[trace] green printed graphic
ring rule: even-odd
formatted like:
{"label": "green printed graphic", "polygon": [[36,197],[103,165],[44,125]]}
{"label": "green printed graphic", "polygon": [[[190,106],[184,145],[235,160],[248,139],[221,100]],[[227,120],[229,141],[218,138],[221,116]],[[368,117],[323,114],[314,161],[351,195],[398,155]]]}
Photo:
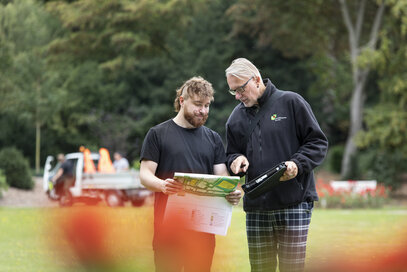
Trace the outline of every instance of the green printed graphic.
{"label": "green printed graphic", "polygon": [[235,190],[239,181],[239,177],[231,177],[221,176],[207,175],[191,174],[179,173],[175,173],[174,178],[184,184],[184,191],[190,193],[206,196],[225,196],[231,192]]}

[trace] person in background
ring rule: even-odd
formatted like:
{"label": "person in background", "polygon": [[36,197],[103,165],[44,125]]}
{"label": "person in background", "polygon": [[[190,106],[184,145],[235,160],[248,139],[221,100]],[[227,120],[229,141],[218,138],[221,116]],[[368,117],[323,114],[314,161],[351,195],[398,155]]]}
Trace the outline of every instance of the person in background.
{"label": "person in background", "polygon": [[[144,139],[140,157],[141,162],[140,177],[142,184],[147,188],[155,192],[154,215],[154,231],[153,246],[156,271],[182,271],[186,272],[205,271],[210,271],[215,247],[215,234],[184,230],[181,222],[175,222],[175,226],[169,226],[163,223],[164,213],[167,201],[169,195],[174,194],[182,190],[183,184],[173,179],[174,172],[198,173],[202,174],[227,175],[225,150],[220,135],[214,131],[204,126],[208,117],[210,104],[213,100],[214,90],[209,82],[200,77],[193,77],[184,83],[178,90],[174,104],[177,115],[173,118],[151,128]],[[226,196],[227,200],[234,205],[238,204],[242,194],[238,189]]]}
{"label": "person in background", "polygon": [[[246,227],[249,251],[249,258],[252,271],[275,271],[278,263],[279,271],[303,271],[305,259],[307,236],[313,208],[313,202],[318,200],[314,178],[313,169],[322,163],[328,149],[328,142],[317,121],[309,105],[304,98],[295,92],[278,90],[268,78],[263,80],[255,65],[245,58],[239,58],[234,60],[225,72],[229,91],[240,103],[235,107],[226,124],[227,138],[227,164],[231,173],[236,175],[247,172],[245,181],[250,181],[281,162],[285,162],[287,168],[280,180],[281,184],[255,199],[244,198],[244,209],[246,213]],[[253,131],[249,131],[250,124],[256,117],[260,118]]]}
{"label": "person in background", "polygon": [[67,197],[68,195],[69,189],[74,183],[73,165],[71,161],[66,159],[64,154],[61,153],[57,155],[57,159],[60,164],[61,164],[56,174],[52,177],[51,181],[53,182],[55,189],[56,194],[60,197]]}
{"label": "person in background", "polygon": [[123,157],[121,153],[117,152],[115,152],[114,155],[114,160],[113,165],[116,171],[118,172],[122,171],[126,171],[129,170],[129,163],[127,159]]}

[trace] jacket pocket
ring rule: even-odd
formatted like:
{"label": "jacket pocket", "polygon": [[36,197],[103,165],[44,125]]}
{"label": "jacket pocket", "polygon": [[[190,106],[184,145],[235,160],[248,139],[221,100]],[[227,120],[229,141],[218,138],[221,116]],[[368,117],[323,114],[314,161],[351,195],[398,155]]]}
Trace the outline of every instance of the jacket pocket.
{"label": "jacket pocket", "polygon": [[289,180],[288,180],[284,182],[281,186],[276,187],[274,191],[269,193],[274,195],[270,196],[271,197],[275,197],[275,198],[280,205],[286,205],[295,204],[301,202],[303,195],[303,186],[296,178]]}

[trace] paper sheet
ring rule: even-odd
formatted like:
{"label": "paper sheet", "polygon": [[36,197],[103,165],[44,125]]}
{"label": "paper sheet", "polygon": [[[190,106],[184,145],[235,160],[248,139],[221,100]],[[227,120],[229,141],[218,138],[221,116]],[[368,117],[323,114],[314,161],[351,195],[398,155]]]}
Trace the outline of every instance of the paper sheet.
{"label": "paper sheet", "polygon": [[164,220],[165,222],[168,218],[168,214],[175,214],[184,221],[188,223],[187,228],[197,231],[216,234],[225,236],[230,225],[232,214],[232,205],[223,197],[200,196],[188,193],[184,193],[183,195],[170,195],[168,198]]}

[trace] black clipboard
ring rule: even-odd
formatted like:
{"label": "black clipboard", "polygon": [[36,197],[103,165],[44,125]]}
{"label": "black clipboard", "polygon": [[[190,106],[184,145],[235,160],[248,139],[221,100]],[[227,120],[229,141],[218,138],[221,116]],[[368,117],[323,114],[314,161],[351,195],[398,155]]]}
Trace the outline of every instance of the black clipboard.
{"label": "black clipboard", "polygon": [[242,188],[248,198],[253,199],[258,197],[263,194],[267,192],[274,187],[282,183],[279,179],[283,174],[286,170],[286,166],[284,162],[282,162],[268,170],[262,174],[250,181],[242,185]]}

